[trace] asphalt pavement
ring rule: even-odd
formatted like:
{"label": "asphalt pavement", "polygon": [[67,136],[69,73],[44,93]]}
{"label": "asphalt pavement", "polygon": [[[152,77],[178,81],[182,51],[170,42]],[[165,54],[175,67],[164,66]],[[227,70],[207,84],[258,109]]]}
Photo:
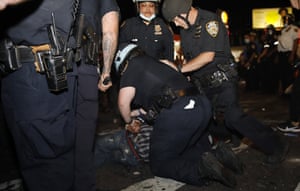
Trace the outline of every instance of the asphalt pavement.
{"label": "asphalt pavement", "polygon": [[[213,182],[207,186],[199,187],[188,185],[168,179],[162,179],[159,177],[154,177],[147,165],[142,165],[135,168],[131,168],[116,164],[107,165],[98,169],[97,186],[101,191],[176,191],[228,191],[232,190],[247,191],[296,191],[296,186],[300,191],[300,134],[285,134],[279,133],[284,137],[288,139],[291,145],[290,150],[285,161],[279,165],[265,165],[263,162],[265,155],[256,149],[249,140],[245,138],[240,146],[235,151],[245,165],[245,171],[243,175],[237,175],[237,187],[233,189],[226,187],[219,183]],[[253,116],[269,127],[275,130],[277,125],[288,120],[288,101],[286,97],[268,93],[264,93],[256,91],[252,92],[245,92],[241,87],[240,96],[240,103],[245,112]],[[108,131],[115,128],[121,128],[118,124],[114,124],[109,113],[101,112],[100,117],[99,132]]]}
{"label": "asphalt pavement", "polygon": [[[208,186],[198,187],[193,186],[171,180],[153,176],[147,164],[142,165],[132,168],[116,164],[109,164],[97,169],[97,186],[100,191],[176,191],[174,190],[183,191],[228,191],[232,190],[249,191],[296,191],[297,186],[300,181],[300,134],[280,134],[287,138],[291,144],[290,150],[285,161],[278,165],[269,166],[262,163],[264,155],[256,149],[249,140],[244,139],[240,147],[236,152],[241,159],[245,166],[245,173],[236,177],[238,183],[236,189],[231,189],[216,182],[211,182]],[[241,89],[240,96],[240,103],[245,112],[255,117],[268,126],[272,128],[288,119],[288,104],[287,99],[283,96],[258,92],[246,92]],[[11,142],[1,118],[0,135],[0,189],[11,180],[20,180],[20,176],[15,158],[14,152],[11,146]],[[121,128],[119,120],[115,118],[112,111],[107,109],[101,109],[99,115],[99,124],[98,133],[109,131]]]}

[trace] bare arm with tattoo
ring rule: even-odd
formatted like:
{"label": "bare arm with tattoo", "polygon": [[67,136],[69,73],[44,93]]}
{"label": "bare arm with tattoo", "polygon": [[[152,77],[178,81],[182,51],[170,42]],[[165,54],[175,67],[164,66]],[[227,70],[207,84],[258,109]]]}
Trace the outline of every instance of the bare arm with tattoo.
{"label": "bare arm with tattoo", "polygon": [[110,81],[107,83],[103,83],[106,78],[110,78],[111,67],[117,47],[118,40],[119,26],[119,13],[115,11],[113,11],[105,14],[102,19],[102,30],[103,36],[102,41],[103,57],[103,61],[104,65],[102,71],[98,85],[98,87],[101,91],[105,92],[111,85],[112,87],[112,82]]}

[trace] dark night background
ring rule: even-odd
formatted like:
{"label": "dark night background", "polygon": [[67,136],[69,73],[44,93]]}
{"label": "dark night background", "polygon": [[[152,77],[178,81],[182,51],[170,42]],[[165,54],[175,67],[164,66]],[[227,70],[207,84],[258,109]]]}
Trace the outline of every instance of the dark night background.
{"label": "dark night background", "polygon": [[[229,27],[231,34],[235,36],[247,31],[251,30],[252,22],[252,8],[270,8],[287,7],[291,7],[290,0],[194,0],[194,5],[204,9],[210,10],[214,12],[218,9],[224,10],[228,13],[229,19]],[[122,20],[132,16],[136,16],[136,11],[134,3],[130,0],[117,0],[121,10]],[[293,13],[295,14],[297,20],[299,20],[299,11],[293,9]],[[173,31],[176,32],[176,29]]]}

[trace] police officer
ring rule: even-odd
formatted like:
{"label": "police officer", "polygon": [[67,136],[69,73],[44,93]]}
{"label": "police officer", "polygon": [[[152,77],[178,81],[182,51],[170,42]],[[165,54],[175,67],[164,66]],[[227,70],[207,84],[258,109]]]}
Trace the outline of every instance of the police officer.
{"label": "police officer", "polygon": [[[121,24],[120,28],[119,43],[126,43],[131,42],[135,43],[141,47],[147,54],[155,58],[159,59],[174,60],[174,50],[173,33],[171,29],[162,18],[158,16],[159,10],[160,0],[133,0],[134,5],[135,4],[138,15],[134,17],[127,19]],[[118,90],[117,85],[119,82],[118,76],[112,76],[113,83],[116,84],[108,93],[110,93],[110,98],[115,99],[112,103],[113,109],[115,114],[119,114],[118,108],[115,104]]]}
{"label": "police officer", "polygon": [[257,78],[257,71],[256,67],[257,63],[257,58],[260,52],[258,51],[258,47],[250,33],[246,33],[244,36],[244,40],[245,46],[240,56],[240,70],[239,70],[241,77],[244,77],[246,81],[246,90],[250,91],[255,90],[257,90],[259,86],[259,82]]}
{"label": "police officer", "polygon": [[174,47],[173,39],[173,35],[171,30],[169,26],[165,22],[162,18],[158,17],[158,8],[161,0],[133,0],[137,8],[138,16],[134,17],[128,19],[123,22],[120,28],[120,34],[119,41],[120,43],[127,42],[132,42],[137,44],[149,55],[155,58],[160,59],[174,60],[174,54],[173,45]]}
{"label": "police officer", "polygon": [[[44,1],[28,1],[16,6],[7,7],[1,14],[2,21],[1,26],[0,60],[1,70],[4,75],[2,79],[2,94],[3,106],[7,123],[14,139],[21,172],[27,189],[31,191],[95,190],[95,176],[87,171],[91,170],[93,163],[89,164],[92,153],[92,144],[85,139],[94,133],[96,110],[92,109],[94,113],[84,122],[79,118],[87,117],[82,109],[89,109],[90,103],[86,103],[87,98],[81,94],[86,82],[91,82],[95,87],[87,91],[92,93],[91,98],[96,94],[98,78],[90,74],[90,78],[82,76],[85,67],[77,66],[74,61],[74,54],[79,47],[75,40],[76,23],[79,13],[80,1],[66,0],[52,1],[46,0]],[[98,85],[101,90],[106,90],[112,83],[103,84],[104,79],[109,76],[111,60],[106,56],[107,60]],[[111,42],[115,40],[104,36],[103,40],[106,44],[105,50],[114,50]],[[94,13],[98,15],[104,4],[96,4]],[[107,11],[117,10],[113,7],[109,6],[103,9],[102,15],[106,15]],[[111,19],[109,17],[99,15],[99,20],[106,21]],[[105,53],[111,56],[114,52]],[[8,22],[7,18],[15,18]],[[86,129],[81,128],[86,124]],[[100,1],[108,3],[112,1]],[[81,147],[76,147],[81,143]],[[83,160],[83,156],[88,158]]]}
{"label": "police officer", "polygon": [[[81,1],[81,9],[79,19],[77,20],[83,19],[82,29],[80,25],[78,31],[82,30],[81,45],[82,49],[81,60],[78,67],[78,93],[77,98],[76,121],[75,164],[75,180],[74,182],[76,191],[88,191],[96,189],[96,171],[94,159],[94,148],[96,129],[98,124],[99,90],[106,91],[112,84],[110,80],[111,66],[117,46],[119,23],[119,8],[115,0],[98,0],[90,1]],[[102,57],[98,58],[101,50]],[[102,66],[100,67],[100,62]],[[101,73],[99,77],[99,72]]]}
{"label": "police officer", "polygon": [[260,81],[261,79],[261,87],[263,91],[270,93],[277,93],[280,75],[278,69],[278,53],[277,49],[278,43],[276,31],[275,27],[271,24],[265,28],[264,33],[263,48],[257,59],[258,64],[257,65]]}
{"label": "police officer", "polygon": [[[189,82],[185,76],[168,66],[144,54],[142,50],[135,44],[121,44],[116,56],[115,61],[116,69],[120,72],[121,76],[119,96],[118,103],[121,114],[126,124],[126,129],[131,132],[136,133],[141,129],[136,120],[131,117],[132,104],[143,109],[144,118],[149,124],[153,124],[153,131],[150,140],[150,167],[154,175],[173,179],[195,185],[203,185],[206,179],[213,179],[231,187],[235,187],[235,179],[234,175],[228,168],[223,166],[211,152],[211,147],[207,137],[206,127],[211,115],[211,107],[207,98],[199,93],[199,91]],[[235,161],[233,156],[229,161]]]}
{"label": "police officer", "polygon": [[228,35],[225,26],[216,14],[200,8],[196,8],[192,6],[192,0],[165,0],[162,7],[162,12],[166,20],[174,22],[178,26],[182,28],[180,32],[181,38],[181,43],[186,62],[182,65],[181,72],[191,72],[191,79],[197,86],[203,88],[205,93],[212,103],[214,112],[214,118],[224,122],[227,127],[238,132],[244,136],[249,138],[258,148],[267,154],[266,163],[278,163],[284,160],[288,150],[288,144],[281,141],[278,136],[272,129],[265,126],[251,116],[245,114],[239,105],[237,94],[236,72],[231,61],[231,52]]}
{"label": "police officer", "polygon": [[278,56],[279,74],[283,92],[287,92],[285,90],[292,84],[294,80],[293,77],[294,68],[293,66],[297,58],[297,54],[296,56],[298,46],[299,34],[299,27],[295,25],[293,20],[291,19],[290,18],[284,28],[283,27],[280,34],[278,37],[278,44],[277,48],[278,52]]}

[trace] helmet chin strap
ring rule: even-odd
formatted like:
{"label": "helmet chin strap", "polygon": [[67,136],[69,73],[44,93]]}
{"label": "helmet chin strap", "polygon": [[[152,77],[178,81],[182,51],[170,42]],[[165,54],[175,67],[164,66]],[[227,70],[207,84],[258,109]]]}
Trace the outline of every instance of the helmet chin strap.
{"label": "helmet chin strap", "polygon": [[191,24],[188,19],[190,12],[191,9],[189,9],[187,13],[186,17],[180,16],[182,15],[178,15],[178,17],[182,19],[184,21],[185,21],[188,26],[187,30],[188,29],[191,27]]}
{"label": "helmet chin strap", "polygon": [[153,20],[156,16],[156,14],[154,14],[150,17],[147,17],[140,13],[139,16],[140,18],[148,22],[152,22],[150,21]]}

